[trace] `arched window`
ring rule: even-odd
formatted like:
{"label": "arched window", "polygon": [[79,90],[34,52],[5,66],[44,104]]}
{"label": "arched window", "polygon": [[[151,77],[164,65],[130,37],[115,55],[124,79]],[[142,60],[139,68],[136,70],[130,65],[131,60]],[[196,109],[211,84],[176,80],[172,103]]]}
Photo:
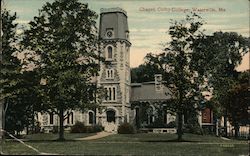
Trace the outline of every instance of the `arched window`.
{"label": "arched window", "polygon": [[89,124],[94,124],[94,113],[93,112],[89,112],[88,116],[89,114]]}
{"label": "arched window", "polygon": [[108,59],[112,59],[112,56],[113,50],[111,46],[109,46],[107,47],[108,53]]}

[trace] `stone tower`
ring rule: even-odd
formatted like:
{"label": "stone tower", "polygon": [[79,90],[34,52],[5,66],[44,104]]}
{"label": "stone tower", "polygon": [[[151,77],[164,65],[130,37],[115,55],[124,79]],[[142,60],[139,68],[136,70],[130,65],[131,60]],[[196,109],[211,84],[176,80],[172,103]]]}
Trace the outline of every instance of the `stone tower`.
{"label": "stone tower", "polygon": [[98,85],[103,87],[106,89],[107,95],[105,99],[103,100],[101,105],[103,109],[99,109],[99,111],[97,111],[96,118],[97,123],[102,124],[107,131],[116,131],[119,124],[125,122],[129,122],[130,106],[130,67],[130,48],[131,44],[129,40],[129,32],[127,18],[127,12],[120,8],[110,8],[108,9],[101,9],[99,28],[99,32],[100,50],[101,55],[105,60],[100,63],[101,67],[98,79]]}

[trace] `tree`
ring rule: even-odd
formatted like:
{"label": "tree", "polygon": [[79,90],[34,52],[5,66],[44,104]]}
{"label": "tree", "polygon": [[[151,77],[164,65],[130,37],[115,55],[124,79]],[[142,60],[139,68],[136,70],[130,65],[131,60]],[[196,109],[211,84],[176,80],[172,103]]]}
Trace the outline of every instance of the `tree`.
{"label": "tree", "polygon": [[[1,11],[1,17],[2,21],[4,24],[2,27],[2,33],[3,31],[2,40],[2,51],[3,49],[1,56],[2,58],[0,66],[1,70],[0,71],[0,84],[1,88],[0,101],[3,101],[4,107],[4,117],[9,104],[8,102],[17,97],[21,89],[19,86],[20,76],[21,78],[20,70],[21,72],[21,66],[20,62],[15,55],[17,51],[16,47],[17,43],[17,39],[16,32],[17,24],[14,24],[14,20],[16,19],[16,13],[13,14],[15,15],[11,15],[9,11],[5,10],[4,9],[2,13]],[[3,128],[5,128],[5,123],[6,123],[6,127],[8,128],[9,121],[4,123],[5,119],[3,119],[4,125]],[[14,126],[14,130],[18,130],[18,128]],[[14,117],[10,115],[10,119],[11,117],[14,121]],[[13,111],[15,111],[15,108],[13,108]],[[9,123],[12,124],[14,123]]]}
{"label": "tree", "polygon": [[183,117],[184,113],[195,114],[199,108],[200,104],[204,99],[202,91],[206,90],[206,86],[205,79],[202,74],[198,73],[196,69],[191,65],[193,55],[194,45],[195,41],[203,37],[204,36],[200,29],[203,24],[203,22],[199,16],[195,14],[187,15],[185,20],[179,21],[172,21],[168,32],[171,37],[171,41],[165,45],[164,49],[164,53],[152,57],[152,63],[156,64],[161,70],[165,75],[168,75],[167,83],[168,87],[172,88],[174,101],[173,106],[178,117],[178,127],[177,131],[178,137],[178,141],[182,141],[183,129]]}
{"label": "tree", "polygon": [[34,113],[31,111],[35,102],[33,102],[37,99],[36,92],[33,88],[38,81],[39,80],[35,79],[34,72],[28,71],[23,71],[23,65],[21,61],[17,58],[18,52],[19,54],[19,49],[17,49],[19,43],[18,38],[16,34],[17,24],[14,24],[14,20],[16,19],[16,12],[12,16],[8,10],[4,10],[2,14],[2,18],[4,23],[3,30],[3,50],[1,66],[1,77],[0,81],[1,87],[1,100],[4,99],[5,129],[6,130],[14,134],[15,134],[15,130],[19,135],[19,132],[23,130],[26,125],[28,127],[31,122]]}
{"label": "tree", "polygon": [[64,132],[63,121],[68,114],[66,112],[73,110],[82,110],[93,107],[95,106],[95,102],[91,100],[93,95],[91,92],[92,84],[90,84],[90,80],[91,76],[97,73],[98,69],[97,61],[98,57],[97,52],[97,38],[96,25],[97,14],[89,9],[87,4],[83,4],[75,0],[70,1],[64,0],[56,0],[52,3],[46,3],[39,12],[38,16],[34,17],[34,20],[29,23],[30,29],[25,32],[25,36],[22,43],[26,49],[33,51],[41,57],[37,64],[39,73],[44,82],[40,89],[40,91],[43,97],[43,101],[41,107],[44,107],[44,111],[56,113],[59,117],[60,121],[59,140],[64,140]]}
{"label": "tree", "polygon": [[[205,76],[208,81],[208,85],[212,88],[213,96],[212,101],[217,104],[216,109],[217,115],[215,115],[219,117],[224,115],[226,119],[228,114],[227,110],[228,100],[226,100],[228,90],[229,90],[234,86],[237,81],[237,78],[239,74],[236,70],[236,68],[241,62],[243,55],[249,52],[250,39],[242,36],[234,32],[216,32],[211,35],[208,35],[198,40],[196,40],[194,48],[194,54],[192,60],[193,67],[201,74],[205,75]],[[227,120],[224,119],[225,124],[225,128]],[[198,68],[202,66],[204,68]]]}
{"label": "tree", "polygon": [[161,67],[160,67],[156,64],[156,60],[154,60],[154,55],[150,53],[148,53],[144,59],[145,60],[144,64],[140,65],[138,66],[140,67],[132,68],[131,71],[131,82],[134,83],[138,83],[145,82],[154,81],[154,75],[157,74],[162,74],[162,72]]}
{"label": "tree", "polygon": [[226,110],[227,108],[229,120],[232,124],[234,127],[235,133],[235,137],[237,138],[239,134],[239,129],[240,125],[248,125],[249,123],[249,112],[248,114],[250,96],[249,93],[250,83],[249,85],[250,70],[243,72],[239,75],[238,81],[231,89],[227,91],[227,98],[226,96],[227,101],[227,105],[225,105]]}

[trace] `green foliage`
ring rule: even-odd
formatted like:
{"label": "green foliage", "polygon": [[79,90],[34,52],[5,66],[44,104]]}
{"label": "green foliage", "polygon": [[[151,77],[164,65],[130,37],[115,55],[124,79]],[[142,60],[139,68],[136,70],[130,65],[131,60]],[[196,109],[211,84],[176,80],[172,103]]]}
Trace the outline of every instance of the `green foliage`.
{"label": "green foliage", "polygon": [[105,128],[100,125],[93,125],[91,126],[86,126],[85,128],[85,132],[83,133],[93,133],[100,132],[104,130],[104,129]]}
{"label": "green foliage", "polygon": [[[185,112],[189,111],[193,111],[195,113],[198,108],[199,110],[199,103],[204,100],[202,92],[206,90],[205,78],[203,74],[197,71],[199,70],[193,67],[192,62],[197,60],[193,60],[194,50],[197,45],[195,44],[197,40],[199,40],[205,36],[200,30],[203,24],[201,17],[195,14],[187,15],[185,20],[177,21],[171,21],[171,25],[168,31],[172,41],[165,45],[164,49],[164,53],[158,55],[152,56],[152,63],[159,67],[162,67],[162,72],[169,76],[167,82],[168,87],[172,88],[173,93],[174,103],[173,108],[179,117],[178,120],[178,131],[177,129],[178,136],[178,140],[181,140],[183,132],[182,130],[183,124],[182,117]],[[199,68],[203,68],[201,65]]]}
{"label": "green foliage", "polygon": [[85,131],[85,127],[84,123],[80,122],[76,122],[71,128],[71,133],[84,133]]}
{"label": "green foliage", "polygon": [[94,133],[103,131],[104,129],[103,127],[99,125],[85,126],[84,123],[80,122],[77,122],[71,127],[71,131],[69,132],[74,133]]}
{"label": "green foliage", "polygon": [[[209,87],[213,89],[213,97],[212,101],[216,104],[215,108],[215,112],[217,112],[218,117],[225,114],[225,105],[227,105],[226,95],[228,90],[234,85],[237,80],[239,74],[236,70],[236,68],[241,62],[243,54],[244,55],[249,51],[250,39],[242,36],[234,32],[216,32],[211,35],[207,35],[206,37],[200,39],[195,42],[194,52],[192,64],[192,68],[195,68],[200,73],[204,74],[208,80]],[[201,65],[203,68],[198,69]]]}
{"label": "green foliage", "polygon": [[35,75],[37,74],[32,71],[27,71],[23,70],[21,61],[17,57],[19,52],[17,48],[19,45],[18,38],[16,34],[17,24],[14,24],[14,20],[16,20],[16,13],[12,16],[9,11],[5,10],[1,14],[4,25],[3,26],[2,46],[3,50],[2,55],[2,60],[0,66],[1,70],[0,71],[0,83],[1,89],[0,100],[4,99],[5,113],[5,129],[10,132],[14,134],[16,130],[17,134],[21,131],[26,127],[30,127],[33,121],[34,117],[34,110],[38,101],[36,87],[39,81]]}
{"label": "green foliage", "polygon": [[18,94],[20,87],[18,87],[18,82],[21,74],[20,73],[21,67],[20,62],[16,56],[17,49],[16,48],[17,42],[17,38],[16,34],[17,24],[13,24],[16,19],[16,13],[12,16],[9,11],[5,10],[4,9],[1,13],[3,25],[2,26],[2,33],[3,31],[2,38],[2,58],[0,66],[0,83],[1,89],[0,100],[6,98],[15,96],[15,94]]}
{"label": "green foliage", "polygon": [[228,117],[230,122],[234,127],[235,133],[235,137],[238,137],[239,133],[239,129],[241,125],[244,125],[245,126],[250,124],[249,120],[250,116],[248,111],[249,109],[249,105],[250,97],[249,90],[250,86],[249,82],[250,70],[247,71],[243,72],[239,75],[239,76],[235,84],[225,93],[224,94],[226,95],[225,98],[226,101],[224,107],[226,109]]}
{"label": "green foliage", "polygon": [[162,73],[161,69],[155,64],[151,63],[154,61],[149,60],[152,58],[153,54],[149,53],[145,58],[145,63],[141,65],[138,66],[140,67],[132,68],[131,71],[131,82],[134,83],[138,83],[145,82],[154,81],[154,75]]}
{"label": "green foliage", "polygon": [[39,15],[34,17],[34,19],[29,23],[30,29],[24,32],[24,38],[22,42],[23,47],[36,53],[40,58],[36,63],[40,74],[40,78],[44,80],[44,84],[40,86],[39,90],[42,97],[42,103],[41,107],[45,111],[53,112],[59,115],[60,121],[60,129],[59,138],[63,141],[63,121],[67,115],[63,114],[69,110],[82,110],[88,108],[93,108],[97,106],[94,95],[98,93],[95,85],[90,83],[91,77],[92,76],[98,73],[99,67],[97,63],[99,58],[97,54],[97,43],[98,45],[96,24],[97,14],[93,11],[89,9],[87,4],[80,3],[76,0],[66,1],[68,0],[56,0],[51,3],[47,2],[39,11]]}
{"label": "green foliage", "polygon": [[176,121],[173,121],[169,122],[166,126],[166,128],[175,128],[176,126]]}
{"label": "green foliage", "polygon": [[118,133],[121,134],[134,134],[135,132],[135,128],[133,127],[134,126],[128,123],[125,123],[121,124],[118,128]]}

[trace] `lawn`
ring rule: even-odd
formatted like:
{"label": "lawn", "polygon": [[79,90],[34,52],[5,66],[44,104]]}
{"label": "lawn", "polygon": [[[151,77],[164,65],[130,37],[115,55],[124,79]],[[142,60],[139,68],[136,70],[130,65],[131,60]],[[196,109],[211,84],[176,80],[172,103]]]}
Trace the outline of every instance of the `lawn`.
{"label": "lawn", "polygon": [[[212,136],[204,136],[189,134],[185,134],[184,138],[187,142],[175,142],[174,140],[177,136],[173,134],[162,134],[143,133],[139,134],[129,134],[125,135],[117,134],[96,140],[88,141],[75,141],[72,139],[76,138],[86,136],[86,134],[66,134],[66,138],[70,140],[62,142],[53,141],[52,137],[56,135],[52,134],[43,134],[28,136],[29,141],[24,142],[36,148],[41,152],[56,154],[64,154],[71,155],[69,154],[104,155],[171,155],[223,155],[227,156],[234,155],[248,155],[248,146],[247,141],[229,140],[224,140],[220,138]],[[6,141],[2,147],[5,154],[14,154],[18,155],[23,154],[39,154],[26,147],[20,143],[11,141]],[[48,137],[48,140],[44,139]]]}

